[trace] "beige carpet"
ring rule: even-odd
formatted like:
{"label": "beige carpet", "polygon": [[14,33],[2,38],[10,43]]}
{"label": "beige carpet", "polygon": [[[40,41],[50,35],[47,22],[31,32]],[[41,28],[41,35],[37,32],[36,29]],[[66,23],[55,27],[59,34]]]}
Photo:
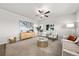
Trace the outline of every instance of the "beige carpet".
{"label": "beige carpet", "polygon": [[6,44],[1,44],[0,47],[0,56],[4,56],[5,54],[6,48]]}
{"label": "beige carpet", "polygon": [[37,45],[37,39],[39,38],[35,37],[37,38],[33,38],[26,40],[20,41],[16,43],[8,44],[6,46],[6,55],[9,56],[58,56],[62,55],[62,47],[61,40],[51,41],[50,39],[48,42],[48,47],[46,48],[39,48]]}

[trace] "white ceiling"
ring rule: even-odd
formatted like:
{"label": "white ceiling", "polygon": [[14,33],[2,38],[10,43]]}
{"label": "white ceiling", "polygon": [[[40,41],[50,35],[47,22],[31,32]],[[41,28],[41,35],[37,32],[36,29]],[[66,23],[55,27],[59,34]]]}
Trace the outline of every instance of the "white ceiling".
{"label": "white ceiling", "polygon": [[0,6],[0,8],[7,10],[11,12],[15,12],[14,13],[22,15],[30,18],[34,18],[36,14],[36,9],[39,9],[43,7],[49,9],[51,12],[49,17],[57,16],[62,15],[70,14],[76,12],[78,10],[79,4],[77,3],[3,3],[5,4],[1,3]]}

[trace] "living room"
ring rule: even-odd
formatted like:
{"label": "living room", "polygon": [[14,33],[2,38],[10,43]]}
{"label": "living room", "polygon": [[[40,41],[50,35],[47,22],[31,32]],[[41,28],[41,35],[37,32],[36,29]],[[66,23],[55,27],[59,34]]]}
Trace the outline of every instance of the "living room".
{"label": "living room", "polygon": [[[9,55],[16,56],[34,56],[32,55],[40,56],[44,56],[42,55],[49,56],[62,56],[62,54],[69,55],[79,55],[79,54],[76,54],[72,52],[71,53],[66,50],[65,48],[65,52],[62,53],[63,48],[63,44],[62,40],[67,38],[68,36],[72,35],[76,35],[78,38],[79,34],[78,32],[79,30],[78,26],[79,18],[79,4],[77,3],[37,3],[39,4],[35,3],[10,3],[12,4],[7,3],[3,3],[1,4],[0,5],[0,16],[1,14],[0,19],[0,43],[1,47],[2,45],[4,46],[2,50],[0,52],[2,52],[1,56],[2,55],[6,55],[11,56]],[[72,49],[71,51],[73,51]],[[79,50],[79,47],[78,48]]]}

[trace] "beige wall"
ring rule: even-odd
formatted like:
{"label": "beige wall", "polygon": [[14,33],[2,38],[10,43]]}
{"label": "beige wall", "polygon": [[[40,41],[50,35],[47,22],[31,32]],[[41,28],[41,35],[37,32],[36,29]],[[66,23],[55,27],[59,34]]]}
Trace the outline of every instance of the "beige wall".
{"label": "beige wall", "polygon": [[8,11],[1,9],[0,10],[0,44],[2,42],[6,42],[10,36],[16,35],[18,38],[19,31],[20,33],[19,28],[19,20],[23,20],[22,19],[32,22],[34,20],[27,20],[27,18],[20,15],[18,15],[14,13],[12,13]]}
{"label": "beige wall", "polygon": [[[66,24],[73,23],[75,20],[75,14],[67,14],[69,15],[64,15],[50,18],[45,19],[40,22],[40,24],[43,24],[44,26],[44,30],[46,33],[46,24],[55,24],[55,28],[54,32],[58,33],[60,37],[61,36],[68,34],[74,33],[74,28],[72,29],[67,29],[66,26],[65,28]],[[50,17],[50,16],[49,15],[49,17]]]}

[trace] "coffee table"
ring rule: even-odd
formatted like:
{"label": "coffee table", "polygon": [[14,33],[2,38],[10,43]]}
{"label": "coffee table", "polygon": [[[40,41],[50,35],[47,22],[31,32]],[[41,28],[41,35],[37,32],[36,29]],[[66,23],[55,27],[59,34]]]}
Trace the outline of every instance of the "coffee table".
{"label": "coffee table", "polygon": [[37,46],[41,48],[45,48],[48,47],[48,38],[42,37],[38,37],[37,42]]}

